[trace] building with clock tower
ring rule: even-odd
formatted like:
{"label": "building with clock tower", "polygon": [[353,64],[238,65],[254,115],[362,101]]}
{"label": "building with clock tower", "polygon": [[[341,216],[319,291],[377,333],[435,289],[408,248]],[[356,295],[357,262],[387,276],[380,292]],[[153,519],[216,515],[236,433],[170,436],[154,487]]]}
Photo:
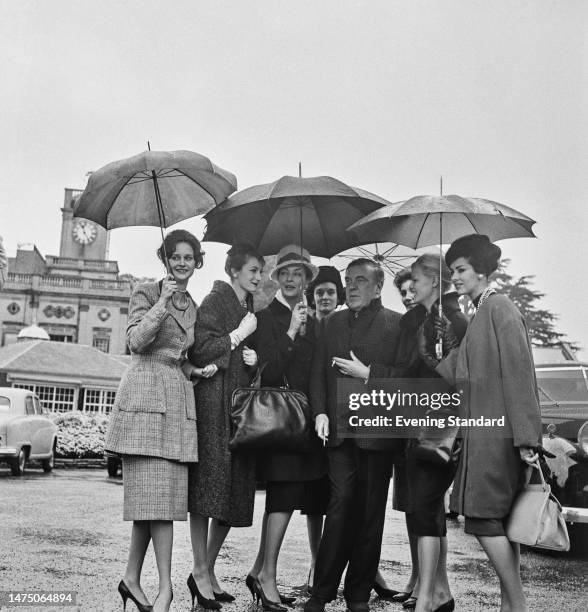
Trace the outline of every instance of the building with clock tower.
{"label": "building with clock tower", "polygon": [[73,217],[74,206],[82,191],[73,189],[65,189],[59,254],[43,256],[33,245],[20,245],[14,258],[10,258],[8,279],[0,296],[0,346],[15,343],[19,332],[24,328],[34,324],[46,331],[51,340],[89,345],[109,354],[124,354],[126,350],[125,332],[127,323],[128,305],[131,289],[130,282],[119,277],[118,263],[107,259],[109,238],[105,229],[88,220]]}

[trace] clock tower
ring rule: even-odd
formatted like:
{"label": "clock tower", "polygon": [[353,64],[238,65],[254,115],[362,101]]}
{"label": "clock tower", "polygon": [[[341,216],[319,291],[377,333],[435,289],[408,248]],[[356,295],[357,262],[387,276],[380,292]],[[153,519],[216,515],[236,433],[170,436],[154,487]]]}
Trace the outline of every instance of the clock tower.
{"label": "clock tower", "polygon": [[59,256],[78,259],[91,260],[107,260],[109,236],[106,230],[92,221],[73,217],[74,206],[83,191],[65,188],[64,205],[62,209],[62,226]]}

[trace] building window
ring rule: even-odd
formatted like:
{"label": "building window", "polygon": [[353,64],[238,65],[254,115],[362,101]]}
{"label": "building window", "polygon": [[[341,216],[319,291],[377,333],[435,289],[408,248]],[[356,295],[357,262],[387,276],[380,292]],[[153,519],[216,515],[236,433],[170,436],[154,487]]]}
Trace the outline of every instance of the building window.
{"label": "building window", "polygon": [[76,390],[72,387],[61,387],[21,383],[14,383],[13,387],[18,388],[27,389],[37,394],[43,407],[50,412],[65,412],[75,410]]}
{"label": "building window", "polygon": [[92,346],[103,352],[107,353],[109,352],[110,338],[110,334],[111,330],[109,329],[94,328],[93,333],[93,339]]}
{"label": "building window", "polygon": [[84,391],[84,397],[83,410],[86,412],[92,412],[109,413],[111,410],[115,400],[116,391],[112,390],[87,388]]}
{"label": "building window", "polygon": [[50,335],[50,340],[59,342],[72,343],[73,341],[73,334],[51,334],[50,332],[49,337]]}

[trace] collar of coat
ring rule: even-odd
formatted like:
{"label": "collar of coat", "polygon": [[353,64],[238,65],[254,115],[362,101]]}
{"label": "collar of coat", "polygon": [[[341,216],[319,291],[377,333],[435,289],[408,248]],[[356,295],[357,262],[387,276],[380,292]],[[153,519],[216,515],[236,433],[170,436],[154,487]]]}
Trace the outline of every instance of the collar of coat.
{"label": "collar of coat", "polygon": [[365,307],[358,311],[354,311],[348,308],[348,317],[349,321],[363,320],[364,319],[373,317],[383,306],[382,305],[381,298],[376,298],[371,301],[369,305]]}
{"label": "collar of coat", "polygon": [[228,283],[224,281],[220,280],[214,281],[211,293],[215,293],[219,295],[223,300],[233,307],[237,306],[242,309],[246,310],[241,304],[237,295],[235,291],[232,286]]}

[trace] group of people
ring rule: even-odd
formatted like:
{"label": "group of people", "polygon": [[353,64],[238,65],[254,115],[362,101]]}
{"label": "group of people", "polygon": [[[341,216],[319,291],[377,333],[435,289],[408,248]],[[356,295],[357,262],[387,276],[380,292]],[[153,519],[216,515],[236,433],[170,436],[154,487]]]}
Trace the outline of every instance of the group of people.
{"label": "group of people", "polygon": [[[295,599],[277,590],[277,566],[280,548],[293,512],[299,509],[307,518],[310,564],[305,612],[324,612],[325,604],[335,599],[345,569],[344,597],[350,612],[367,612],[371,590],[418,612],[448,612],[455,608],[446,571],[447,546],[444,497],[453,480],[452,510],[465,517],[465,532],[476,535],[500,579],[502,612],[527,610],[520,575],[518,546],[506,538],[505,523],[528,462],[534,462],[541,433],[531,348],[523,317],[509,299],[491,290],[489,277],[497,268],[501,250],[484,236],[470,235],[453,242],[443,261],[438,254],[424,254],[394,280],[407,310],[404,316],[384,307],[380,299],[385,273],[375,261],[360,257],[346,267],[344,287],[339,272],[331,266],[315,267],[307,251],[295,245],[282,248],[270,275],[279,288],[268,307],[253,313],[253,296],[260,284],[265,259],[251,246],[236,243],[228,252],[225,269],[229,282],[217,280],[198,308],[187,292],[187,282],[204,263],[199,240],[183,229],[168,233],[157,254],[170,273],[162,281],[138,285],[131,298],[127,339],[133,359],[120,385],[108,432],[106,449],[122,455],[124,479],[124,520],[133,521],[128,562],[118,589],[125,605],[130,598],[140,611],[168,611],[173,597],[171,578],[173,521],[189,518],[194,563],[186,581],[193,600],[208,609],[219,609],[236,598],[221,588],[214,565],[230,528],[252,525],[256,482],[265,482],[265,505],[258,552],[244,581],[252,596],[267,612],[285,612]],[[365,380],[386,378],[435,379],[440,389],[451,390],[460,380],[469,383],[462,407],[465,416],[505,416],[508,432],[495,438],[464,429],[458,462],[429,462],[416,453],[414,440],[341,435],[346,415],[337,404],[337,382],[347,377]],[[313,434],[311,444],[302,451],[231,452],[231,395],[236,388],[247,386],[259,366],[263,387],[289,386],[309,396]],[[390,589],[378,569],[389,484],[393,475],[393,508],[405,512],[413,568],[404,590]],[[141,569],[150,540],[154,548],[159,576],[159,592],[152,606],[140,586]],[[459,308],[458,295],[468,295],[477,310],[469,323]]]}

